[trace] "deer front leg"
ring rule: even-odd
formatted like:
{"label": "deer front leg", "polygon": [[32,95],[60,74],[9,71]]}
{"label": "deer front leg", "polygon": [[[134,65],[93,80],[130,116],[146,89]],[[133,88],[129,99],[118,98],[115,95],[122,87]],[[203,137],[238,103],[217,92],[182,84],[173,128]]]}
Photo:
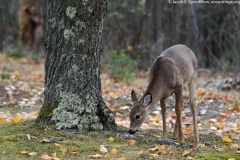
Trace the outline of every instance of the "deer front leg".
{"label": "deer front leg", "polygon": [[176,124],[177,126],[179,141],[183,143],[184,141],[184,137],[182,127],[182,119],[181,115],[182,111],[182,87],[181,88],[180,87],[176,93],[175,92],[176,98],[175,110],[177,117],[175,126]]}
{"label": "deer front leg", "polygon": [[160,101],[162,113],[163,127],[163,134],[162,138],[165,139],[167,138],[167,134],[166,121],[166,108],[165,99],[161,99]]}

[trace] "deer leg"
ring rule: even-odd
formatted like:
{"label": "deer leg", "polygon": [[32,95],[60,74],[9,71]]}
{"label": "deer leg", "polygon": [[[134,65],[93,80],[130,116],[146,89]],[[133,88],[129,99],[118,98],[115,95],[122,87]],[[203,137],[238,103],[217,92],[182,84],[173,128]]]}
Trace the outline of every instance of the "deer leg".
{"label": "deer leg", "polygon": [[173,137],[177,137],[178,135],[178,126],[177,117],[176,119],[174,127],[173,136]]}
{"label": "deer leg", "polygon": [[196,111],[195,96],[195,89],[194,82],[194,78],[189,82],[188,86],[189,86],[190,102],[191,111],[193,116],[193,122],[194,126],[193,127],[194,137],[197,143],[198,141],[199,143],[199,137],[197,127]]}
{"label": "deer leg", "polygon": [[160,101],[162,113],[163,127],[163,134],[162,138],[165,139],[167,138],[167,134],[166,121],[166,108],[165,99],[161,99]]}
{"label": "deer leg", "polygon": [[184,139],[182,127],[182,119],[181,115],[182,111],[182,98],[183,100],[182,96],[183,98],[182,93],[182,85],[175,94],[176,96],[176,100],[175,109],[177,117],[176,124],[177,122],[178,134],[179,140],[180,142],[184,142]]}

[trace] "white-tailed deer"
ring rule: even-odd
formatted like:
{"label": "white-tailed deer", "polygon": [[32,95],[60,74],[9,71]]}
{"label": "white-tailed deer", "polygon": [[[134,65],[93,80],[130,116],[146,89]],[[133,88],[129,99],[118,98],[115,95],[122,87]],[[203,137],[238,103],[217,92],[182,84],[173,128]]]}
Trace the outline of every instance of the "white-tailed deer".
{"label": "white-tailed deer", "polygon": [[155,104],[160,100],[161,110],[162,110],[163,128],[163,138],[166,139],[167,138],[166,117],[166,108],[165,99],[174,93],[176,98],[175,109],[177,117],[174,128],[173,135],[174,137],[178,136],[180,142],[184,142],[184,137],[182,127],[182,122],[181,115],[182,111],[183,91],[183,86],[187,84],[189,88],[190,100],[190,104],[193,117],[193,130],[195,139],[198,143],[199,139],[197,127],[196,113],[195,98],[195,84],[197,64],[197,60],[193,52],[189,48],[184,45],[178,44],[180,45],[175,45],[165,50],[160,56],[156,58],[152,65],[150,72],[150,80],[147,88],[139,102],[134,91],[132,91],[131,96],[134,105],[129,114],[130,120],[130,126],[129,133],[134,134],[140,127],[154,108]]}

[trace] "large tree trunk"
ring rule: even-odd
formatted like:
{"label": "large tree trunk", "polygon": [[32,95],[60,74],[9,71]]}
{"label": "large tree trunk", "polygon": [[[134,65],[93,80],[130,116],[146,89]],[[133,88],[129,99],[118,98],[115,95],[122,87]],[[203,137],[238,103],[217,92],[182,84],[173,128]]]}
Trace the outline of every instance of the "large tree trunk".
{"label": "large tree trunk", "polygon": [[76,128],[79,130],[116,130],[117,126],[114,119],[110,115],[110,111],[106,106],[103,100],[101,93],[100,68],[100,53],[99,49],[100,45],[100,41],[103,25],[103,19],[107,10],[107,0],[88,1],[82,0],[48,0],[48,11],[46,41],[45,83],[45,98],[43,106],[39,114],[37,121],[49,122],[50,121],[56,124],[59,129]]}

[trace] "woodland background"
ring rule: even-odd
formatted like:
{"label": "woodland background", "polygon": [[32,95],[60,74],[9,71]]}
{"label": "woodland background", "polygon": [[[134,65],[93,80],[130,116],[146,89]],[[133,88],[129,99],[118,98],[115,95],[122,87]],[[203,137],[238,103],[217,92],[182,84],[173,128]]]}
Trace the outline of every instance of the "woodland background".
{"label": "woodland background", "polygon": [[[240,30],[240,5],[234,4],[230,5],[222,4],[211,5],[203,4],[169,4],[168,1],[136,0],[116,0],[108,2],[108,12],[105,18],[104,25],[104,30],[102,38],[103,48],[103,61],[108,58],[116,59],[140,61],[136,67],[146,69],[161,52],[168,47],[178,43],[185,44],[191,48],[197,56],[199,64],[199,68],[213,68],[225,72],[229,70],[236,71],[240,68],[240,56],[239,52],[240,48]],[[32,51],[33,57],[38,57],[35,52],[40,52],[41,56],[43,55],[44,34],[45,26],[45,20],[47,15],[46,0],[37,0],[33,2],[30,0],[23,0],[19,1],[13,0],[1,0],[0,13],[1,11],[0,20],[1,23],[0,28],[1,32],[0,49],[8,51],[14,48],[20,51]],[[119,57],[118,53],[122,53],[123,57]],[[129,65],[130,69],[135,67]]]}

